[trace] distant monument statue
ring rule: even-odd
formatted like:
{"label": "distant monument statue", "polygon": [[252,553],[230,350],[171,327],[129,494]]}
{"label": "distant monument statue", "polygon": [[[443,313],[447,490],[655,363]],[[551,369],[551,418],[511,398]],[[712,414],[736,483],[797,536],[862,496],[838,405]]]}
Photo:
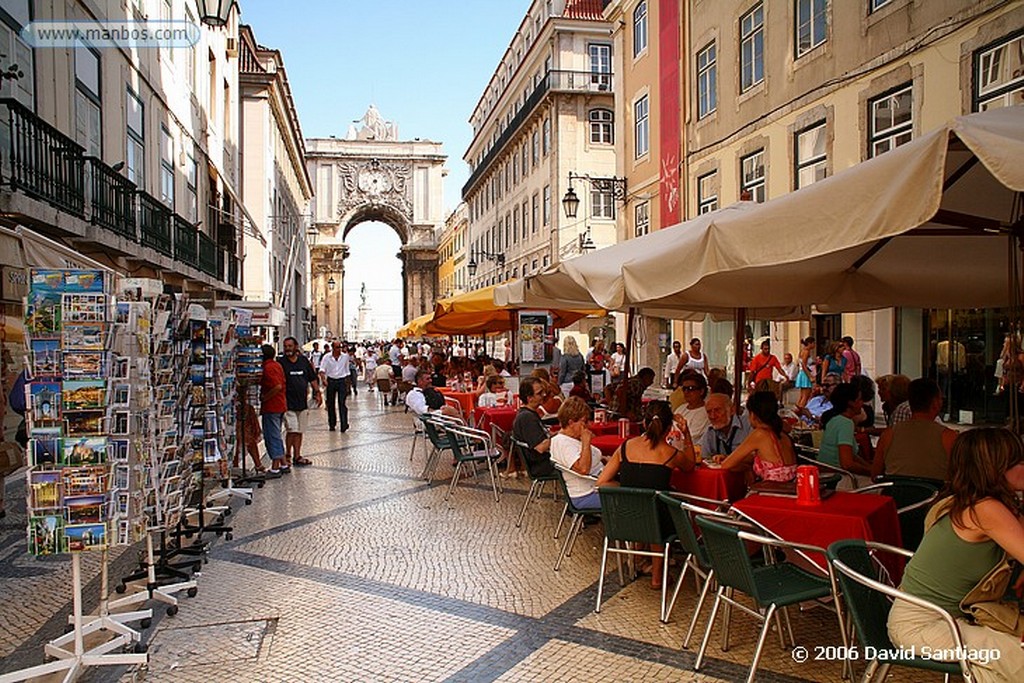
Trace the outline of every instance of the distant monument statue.
{"label": "distant monument statue", "polygon": [[[397,123],[384,119],[375,105],[370,104],[363,117],[349,126],[346,139],[355,140],[398,141],[398,130]],[[362,126],[357,128],[356,123],[362,123]]]}

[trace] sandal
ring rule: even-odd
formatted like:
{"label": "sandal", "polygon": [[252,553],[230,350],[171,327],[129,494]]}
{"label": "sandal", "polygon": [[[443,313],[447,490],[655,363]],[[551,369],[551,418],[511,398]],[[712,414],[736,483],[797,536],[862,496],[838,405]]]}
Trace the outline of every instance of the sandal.
{"label": "sandal", "polygon": [[293,460],[293,464],[296,466],[308,466],[313,464],[311,460],[303,457],[298,457]]}

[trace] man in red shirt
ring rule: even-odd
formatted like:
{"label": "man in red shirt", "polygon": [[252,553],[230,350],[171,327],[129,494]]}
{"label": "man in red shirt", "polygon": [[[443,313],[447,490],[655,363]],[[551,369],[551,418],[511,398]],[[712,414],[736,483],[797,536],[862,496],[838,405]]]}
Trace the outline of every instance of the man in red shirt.
{"label": "man in red shirt", "polygon": [[285,450],[282,434],[283,416],[287,409],[285,390],[286,382],[283,367],[276,359],[277,351],[272,345],[264,344],[262,348],[263,358],[261,386],[261,405],[262,427],[267,454],[272,460],[270,474],[278,474],[285,465]]}
{"label": "man in red shirt", "polygon": [[777,369],[782,374],[784,374],[781,364],[777,357],[771,354],[771,343],[767,339],[761,343],[760,353],[751,360],[749,368],[751,379],[750,389],[753,391],[762,380],[773,380],[773,369]]}

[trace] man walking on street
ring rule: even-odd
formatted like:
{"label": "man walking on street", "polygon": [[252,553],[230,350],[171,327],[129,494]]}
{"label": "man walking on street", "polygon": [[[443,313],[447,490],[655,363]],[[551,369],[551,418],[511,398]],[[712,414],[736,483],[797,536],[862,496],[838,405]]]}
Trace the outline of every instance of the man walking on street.
{"label": "man walking on street", "polygon": [[321,380],[326,386],[326,399],[329,430],[334,431],[338,425],[342,433],[346,432],[349,426],[348,419],[348,412],[346,404],[351,363],[351,358],[348,353],[343,352],[341,343],[337,341],[332,343],[331,353],[323,357],[320,367],[320,374]]}
{"label": "man walking on street", "polygon": [[263,344],[262,349],[263,360],[260,398],[261,402],[262,428],[264,440],[268,456],[272,461],[270,474],[277,475],[285,465],[285,446],[282,438],[283,416],[287,409],[285,375],[281,365],[275,358],[276,350],[271,344]]}
{"label": "man walking on street", "polygon": [[309,390],[312,386],[314,406],[320,406],[322,399],[317,373],[307,357],[301,354],[297,340],[293,337],[289,337],[284,340],[284,355],[277,359],[284,371],[286,382],[286,392],[287,411],[284,415],[284,422],[286,430],[285,451],[285,472],[292,462],[297,466],[305,466],[313,463],[301,455],[303,433],[306,428]]}

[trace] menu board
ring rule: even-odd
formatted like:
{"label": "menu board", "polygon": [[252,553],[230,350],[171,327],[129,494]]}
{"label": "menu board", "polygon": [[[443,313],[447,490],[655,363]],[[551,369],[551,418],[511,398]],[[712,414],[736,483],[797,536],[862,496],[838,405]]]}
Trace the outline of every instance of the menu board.
{"label": "menu board", "polygon": [[547,311],[532,311],[524,310],[519,312],[518,338],[520,349],[520,363],[543,363],[549,360],[548,345],[551,339],[551,318]]}

